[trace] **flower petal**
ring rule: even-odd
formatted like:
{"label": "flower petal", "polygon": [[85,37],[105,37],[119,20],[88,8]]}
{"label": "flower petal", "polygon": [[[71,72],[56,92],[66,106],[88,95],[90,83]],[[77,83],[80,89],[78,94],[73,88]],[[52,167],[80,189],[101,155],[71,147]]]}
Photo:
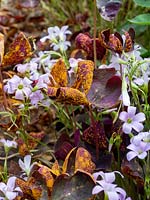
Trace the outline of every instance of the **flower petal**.
{"label": "flower petal", "polygon": [[126,156],[128,161],[129,161],[136,157],[137,155],[137,153],[132,151],[131,151],[129,152],[128,152]]}
{"label": "flower petal", "polygon": [[133,129],[134,129],[138,132],[142,131],[144,127],[142,123],[136,122],[132,122],[132,125]]}
{"label": "flower petal", "polygon": [[140,153],[138,156],[139,159],[143,159],[147,156],[147,152],[142,152],[144,153]]}
{"label": "flower petal", "polygon": [[11,187],[12,192],[15,186],[16,177],[10,177],[7,182],[7,185],[10,189]]}
{"label": "flower petal", "polygon": [[102,187],[97,185],[97,186],[94,187],[92,191],[93,196],[95,194],[101,193],[99,192],[103,191],[103,188]]}
{"label": "flower petal", "polygon": [[128,113],[130,118],[131,118],[135,115],[136,111],[136,107],[130,106],[129,106],[127,110]]}
{"label": "flower petal", "polygon": [[131,124],[125,123],[124,123],[122,127],[123,132],[127,134],[131,133],[132,128]]}
{"label": "flower petal", "polygon": [[127,122],[128,118],[128,113],[124,111],[120,113],[119,118],[121,120],[125,122]]}
{"label": "flower petal", "polygon": [[145,121],[146,117],[145,119],[145,114],[141,112],[141,113],[136,114],[133,119],[134,121],[141,122]]}
{"label": "flower petal", "polygon": [[108,199],[111,200],[119,200],[119,195],[116,193],[118,192],[112,191],[108,192],[106,192],[108,196]]}

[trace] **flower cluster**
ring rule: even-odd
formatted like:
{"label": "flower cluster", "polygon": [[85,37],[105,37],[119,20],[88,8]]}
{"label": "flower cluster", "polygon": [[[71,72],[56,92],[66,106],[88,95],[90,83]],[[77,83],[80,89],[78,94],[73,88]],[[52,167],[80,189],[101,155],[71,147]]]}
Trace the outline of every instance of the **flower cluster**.
{"label": "flower cluster", "polygon": [[[131,200],[131,198],[130,197],[126,198],[126,194],[125,190],[119,187],[115,184],[113,183],[115,180],[115,173],[118,173],[123,179],[123,175],[119,172],[117,171],[105,173],[101,171],[99,172],[93,174],[93,175],[97,185],[93,188],[92,193],[93,194],[97,194],[103,191],[105,196],[105,199],[112,200]],[[100,176],[101,178],[101,179],[99,178]]]}
{"label": "flower cluster", "polygon": [[63,52],[67,50],[70,45],[71,47],[71,43],[68,41],[66,41],[66,38],[68,34],[71,34],[71,31],[68,30],[68,26],[64,26],[61,28],[60,28],[57,26],[53,27],[49,27],[48,30],[48,36],[43,37],[41,40],[41,42],[45,42],[47,39],[51,41],[51,48],[52,46],[54,51],[60,50],[60,52]]}
{"label": "flower cluster", "polygon": [[145,121],[145,114],[141,112],[137,114],[136,113],[136,107],[130,106],[127,108],[127,112],[125,111],[121,112],[119,118],[120,120],[124,121],[122,128],[123,132],[127,134],[132,134],[132,130],[135,130],[138,134],[134,136],[134,134],[130,140],[130,142],[131,144],[127,146],[127,150],[128,149],[131,151],[127,153],[127,158],[129,161],[136,157],[137,157],[140,159],[144,159],[147,155],[147,151],[149,151],[150,149],[150,132],[140,132],[142,131],[144,127],[142,123],[143,122]]}
{"label": "flower cluster", "polygon": [[[49,98],[44,94],[43,89],[47,89],[48,85],[50,82],[50,73],[52,65],[58,60],[51,57],[51,52],[52,54],[55,52],[47,51],[40,51],[37,56],[31,59],[30,62],[16,65],[17,72],[21,74],[21,78],[19,75],[14,75],[12,78],[5,80],[6,84],[5,83],[4,90],[9,94],[14,95],[14,98],[20,100],[24,101],[28,101],[32,104],[31,105],[36,107],[40,104],[44,105],[49,106],[50,102]],[[68,26],[64,26],[60,29],[59,27],[55,26],[56,27],[52,27],[48,28],[48,31],[49,35],[42,38],[41,41],[43,42],[47,40],[48,38],[51,42],[51,48],[52,46],[54,51],[60,50],[60,52],[64,54],[64,53],[68,48],[69,45],[70,47],[70,42],[66,40],[68,34],[71,34],[71,31],[68,30]],[[61,57],[62,55],[56,52],[54,53]]]}

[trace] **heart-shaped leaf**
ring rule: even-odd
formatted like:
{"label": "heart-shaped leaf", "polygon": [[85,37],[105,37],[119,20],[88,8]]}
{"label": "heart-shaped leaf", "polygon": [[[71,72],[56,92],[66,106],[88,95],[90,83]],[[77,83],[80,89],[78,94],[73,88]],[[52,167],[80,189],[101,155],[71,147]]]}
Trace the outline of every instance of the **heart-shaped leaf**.
{"label": "heart-shaped leaf", "polygon": [[100,108],[110,108],[116,105],[121,94],[121,80],[119,76],[115,76],[116,71],[115,70],[114,68],[109,68],[105,69],[97,69],[94,71],[93,82],[90,90],[87,96],[87,97],[92,104],[92,105],[97,107]]}
{"label": "heart-shaped leaf", "polygon": [[2,64],[4,67],[10,65],[14,65],[20,63],[32,55],[32,49],[30,44],[28,40],[25,35],[21,32],[15,39],[11,45],[10,44],[9,50],[6,54],[3,59],[3,63]]}
{"label": "heart-shaped leaf", "polygon": [[73,176],[69,177],[68,175],[64,174],[63,174],[58,177],[57,178],[54,184],[52,192],[51,200],[77,200],[81,199],[83,200],[87,200],[92,197],[92,190],[95,184],[91,176],[88,174],[81,171],[77,171]]}

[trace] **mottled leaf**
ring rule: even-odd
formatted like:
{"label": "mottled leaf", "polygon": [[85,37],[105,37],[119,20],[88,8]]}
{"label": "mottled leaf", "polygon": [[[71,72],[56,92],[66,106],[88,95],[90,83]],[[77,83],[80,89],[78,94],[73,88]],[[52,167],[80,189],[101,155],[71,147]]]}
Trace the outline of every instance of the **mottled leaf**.
{"label": "mottled leaf", "polygon": [[3,67],[10,65],[14,65],[20,63],[32,55],[32,49],[30,44],[28,40],[25,35],[21,32],[20,32],[18,36],[15,39],[11,45],[10,44],[9,50],[6,54],[3,59],[3,64],[2,62]]}
{"label": "mottled leaf", "polygon": [[95,164],[92,162],[90,153],[85,149],[81,147],[77,149],[75,163],[75,171],[80,170],[84,170],[82,171],[90,173],[92,174],[95,168]]}
{"label": "mottled leaf", "polygon": [[54,179],[52,175],[51,170],[46,166],[38,164],[39,168],[38,171],[41,175],[42,177],[46,182],[47,187],[50,189],[50,192],[52,188],[54,183]]}
{"label": "mottled leaf", "polygon": [[64,162],[63,165],[62,169],[62,173],[66,173],[72,175],[74,174],[75,170],[75,163],[77,148],[76,147],[74,148],[70,151],[66,157]]}
{"label": "mottled leaf", "polygon": [[125,32],[125,39],[124,50],[125,52],[129,52],[134,49],[134,44],[135,32],[133,28],[131,28],[127,31],[129,32]]}
{"label": "mottled leaf", "polygon": [[90,90],[87,96],[87,97],[93,106],[95,106],[99,108],[110,108],[114,106],[118,103],[119,98],[121,94],[121,81],[120,77],[114,75],[116,72],[114,68],[111,68],[107,69],[98,69],[94,71],[93,82]]}
{"label": "mottled leaf", "polygon": [[110,33],[110,29],[106,29],[99,33],[99,39],[103,46],[106,48],[116,52],[120,54],[121,52],[122,54],[123,46],[123,42],[122,38],[119,33],[112,34]]}
{"label": "mottled leaf", "polygon": [[51,200],[77,200],[81,199],[83,200],[87,200],[92,197],[92,190],[95,184],[91,176],[85,173],[78,171],[74,175],[70,177],[64,174],[60,175],[56,180],[53,187],[52,193]]}
{"label": "mottled leaf", "polygon": [[[84,50],[87,54],[87,56],[86,54],[82,52],[82,54],[83,56],[79,58],[85,57],[86,56],[86,59],[93,60],[94,60],[94,39],[90,37],[90,36],[86,34],[80,33],[80,35],[79,33],[75,39],[76,47],[79,49],[80,49]],[[97,59],[102,60],[106,53],[106,49],[102,46],[100,41],[99,41],[97,37],[96,40],[96,47]],[[77,52],[81,52],[79,50]],[[73,57],[75,57],[74,55]]]}
{"label": "mottled leaf", "polygon": [[102,125],[102,124],[99,123],[101,122],[95,122],[95,125],[97,136],[96,138],[94,130],[93,125],[92,125],[85,130],[83,131],[82,138],[84,141],[94,146],[95,146],[97,142],[98,144],[99,149],[104,150],[108,149],[108,144],[107,139],[105,134],[104,129]]}
{"label": "mottled leaf", "polygon": [[89,102],[84,93],[83,93],[76,89],[67,87],[61,87],[59,88],[58,89],[56,95],[57,100],[62,103],[70,104],[75,105],[87,105],[88,107],[89,103]]}
{"label": "mottled leaf", "polygon": [[46,134],[42,131],[40,132],[35,132],[37,133],[33,132],[29,133],[27,137],[26,142],[21,138],[20,138],[17,140],[19,148],[19,151],[20,155],[24,156],[28,154],[31,149],[34,149],[45,135]]}
{"label": "mottled leaf", "polygon": [[25,199],[35,200],[40,198],[42,194],[42,190],[40,186],[37,184],[36,180],[32,177],[30,178],[26,181],[23,180],[19,178],[16,179],[16,183],[18,187],[19,186],[20,187],[22,191],[22,195],[21,196]]}
{"label": "mottled leaf", "polygon": [[52,77],[54,81],[55,86],[54,84],[53,86],[58,87],[66,87],[68,83],[67,70],[66,66],[63,60],[61,59],[59,59],[53,66],[51,72]]}
{"label": "mottled leaf", "polygon": [[133,160],[129,162],[124,160],[122,163],[121,168],[123,174],[135,180],[137,184],[137,186],[141,188],[144,187],[144,177],[143,177],[144,175],[141,167],[139,163],[135,160]]}
{"label": "mottled leaf", "polygon": [[96,0],[97,6],[98,9],[102,18],[108,21],[112,21],[116,16],[117,15],[122,4],[122,1],[120,0]]}
{"label": "mottled leaf", "polygon": [[77,76],[76,80],[72,87],[78,89],[82,92],[86,94],[87,94],[91,86],[93,78],[94,63],[93,62],[89,60],[84,60],[86,61],[79,61],[78,65]]}

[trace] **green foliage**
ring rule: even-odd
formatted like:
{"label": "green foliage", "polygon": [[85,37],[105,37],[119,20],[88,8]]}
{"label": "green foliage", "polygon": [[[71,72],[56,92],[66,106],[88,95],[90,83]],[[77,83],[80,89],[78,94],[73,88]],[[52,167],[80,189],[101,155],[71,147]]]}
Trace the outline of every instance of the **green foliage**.
{"label": "green foliage", "polygon": [[145,7],[150,7],[150,1],[148,0],[134,0],[135,3],[140,6]]}
{"label": "green foliage", "polygon": [[142,14],[140,15],[139,15],[134,18],[129,20],[132,24],[133,23],[140,25],[150,25],[150,14]]}

